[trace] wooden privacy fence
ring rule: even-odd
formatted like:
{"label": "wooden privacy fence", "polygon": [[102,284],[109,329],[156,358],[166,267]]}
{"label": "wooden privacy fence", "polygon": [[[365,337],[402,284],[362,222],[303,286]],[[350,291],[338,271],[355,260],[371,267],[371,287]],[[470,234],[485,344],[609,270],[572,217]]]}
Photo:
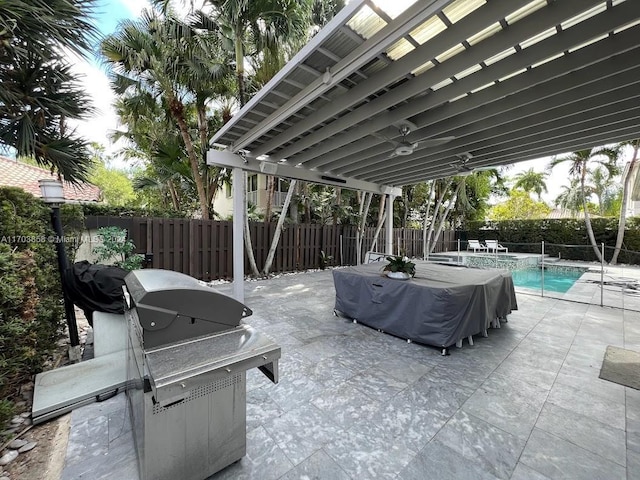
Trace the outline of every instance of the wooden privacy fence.
{"label": "wooden privacy fence", "polygon": [[[223,278],[231,278],[233,274],[232,261],[233,248],[232,221],[222,221],[135,217],[131,218],[95,216],[86,218],[86,227],[92,229],[114,225],[127,229],[130,237],[136,245],[136,253],[147,255],[150,260],[148,266],[181,272],[205,281]],[[357,263],[356,227],[349,225],[285,224],[270,272],[277,273],[320,268],[322,251],[330,266],[343,265],[353,265]],[[249,226],[256,263],[259,269],[263,269],[277,223],[250,222]],[[423,251],[422,230],[393,229],[394,247],[395,251],[411,257],[421,257]],[[372,248],[375,228],[370,227],[363,232],[362,254],[368,250],[385,251],[385,228],[380,231],[377,246]],[[444,231],[436,244],[435,252],[457,249],[454,231]],[[245,274],[251,274],[248,258],[245,254]]]}

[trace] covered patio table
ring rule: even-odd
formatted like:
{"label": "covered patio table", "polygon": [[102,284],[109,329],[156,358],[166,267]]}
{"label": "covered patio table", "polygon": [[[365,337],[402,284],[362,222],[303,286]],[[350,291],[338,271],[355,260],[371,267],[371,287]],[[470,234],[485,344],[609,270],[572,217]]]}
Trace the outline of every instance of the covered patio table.
{"label": "covered patio table", "polygon": [[336,312],[369,326],[405,339],[442,348],[444,354],[450,346],[464,339],[480,333],[486,334],[486,330],[492,325],[499,326],[499,319],[504,319],[513,310],[517,310],[517,302],[511,273],[506,270],[487,270],[427,263],[418,261],[416,265],[416,275],[407,281],[388,278],[382,270],[387,263],[381,262],[333,270],[336,298],[335,308]]}

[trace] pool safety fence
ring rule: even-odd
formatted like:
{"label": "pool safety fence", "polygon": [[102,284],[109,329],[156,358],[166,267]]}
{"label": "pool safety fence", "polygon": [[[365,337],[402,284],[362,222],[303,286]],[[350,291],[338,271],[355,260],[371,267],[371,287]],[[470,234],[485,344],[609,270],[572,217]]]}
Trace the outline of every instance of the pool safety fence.
{"label": "pool safety fence", "polygon": [[[600,243],[596,252],[592,245],[579,245],[557,244],[543,241],[534,243],[512,243],[500,241],[488,248],[485,241],[470,242],[458,240],[456,251],[443,252],[432,254],[424,259],[432,262],[452,264],[476,268],[501,269],[519,273],[528,271],[539,273],[539,284],[515,285],[520,293],[556,298],[569,301],[640,311],[640,252],[620,248],[617,255],[615,247]],[[600,258],[596,261],[575,260],[596,255]],[[629,263],[612,262],[615,258],[624,260]]]}

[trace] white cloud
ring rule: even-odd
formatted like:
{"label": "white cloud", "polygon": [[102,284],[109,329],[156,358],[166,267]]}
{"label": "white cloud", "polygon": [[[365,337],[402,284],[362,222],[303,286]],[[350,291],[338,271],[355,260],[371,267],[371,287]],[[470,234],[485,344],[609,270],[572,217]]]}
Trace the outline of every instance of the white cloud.
{"label": "white cloud", "polygon": [[151,6],[148,0],[118,0],[130,13],[132,17],[139,17],[143,9],[151,8]]}

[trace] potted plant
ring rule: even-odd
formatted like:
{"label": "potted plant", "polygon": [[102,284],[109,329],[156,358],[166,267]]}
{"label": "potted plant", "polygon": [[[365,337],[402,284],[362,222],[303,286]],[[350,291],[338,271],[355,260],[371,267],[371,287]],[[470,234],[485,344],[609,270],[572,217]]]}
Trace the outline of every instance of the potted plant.
{"label": "potted plant", "polygon": [[383,270],[388,277],[399,279],[409,279],[415,275],[415,263],[411,262],[407,256],[389,256],[385,259],[390,262],[385,266]]}

